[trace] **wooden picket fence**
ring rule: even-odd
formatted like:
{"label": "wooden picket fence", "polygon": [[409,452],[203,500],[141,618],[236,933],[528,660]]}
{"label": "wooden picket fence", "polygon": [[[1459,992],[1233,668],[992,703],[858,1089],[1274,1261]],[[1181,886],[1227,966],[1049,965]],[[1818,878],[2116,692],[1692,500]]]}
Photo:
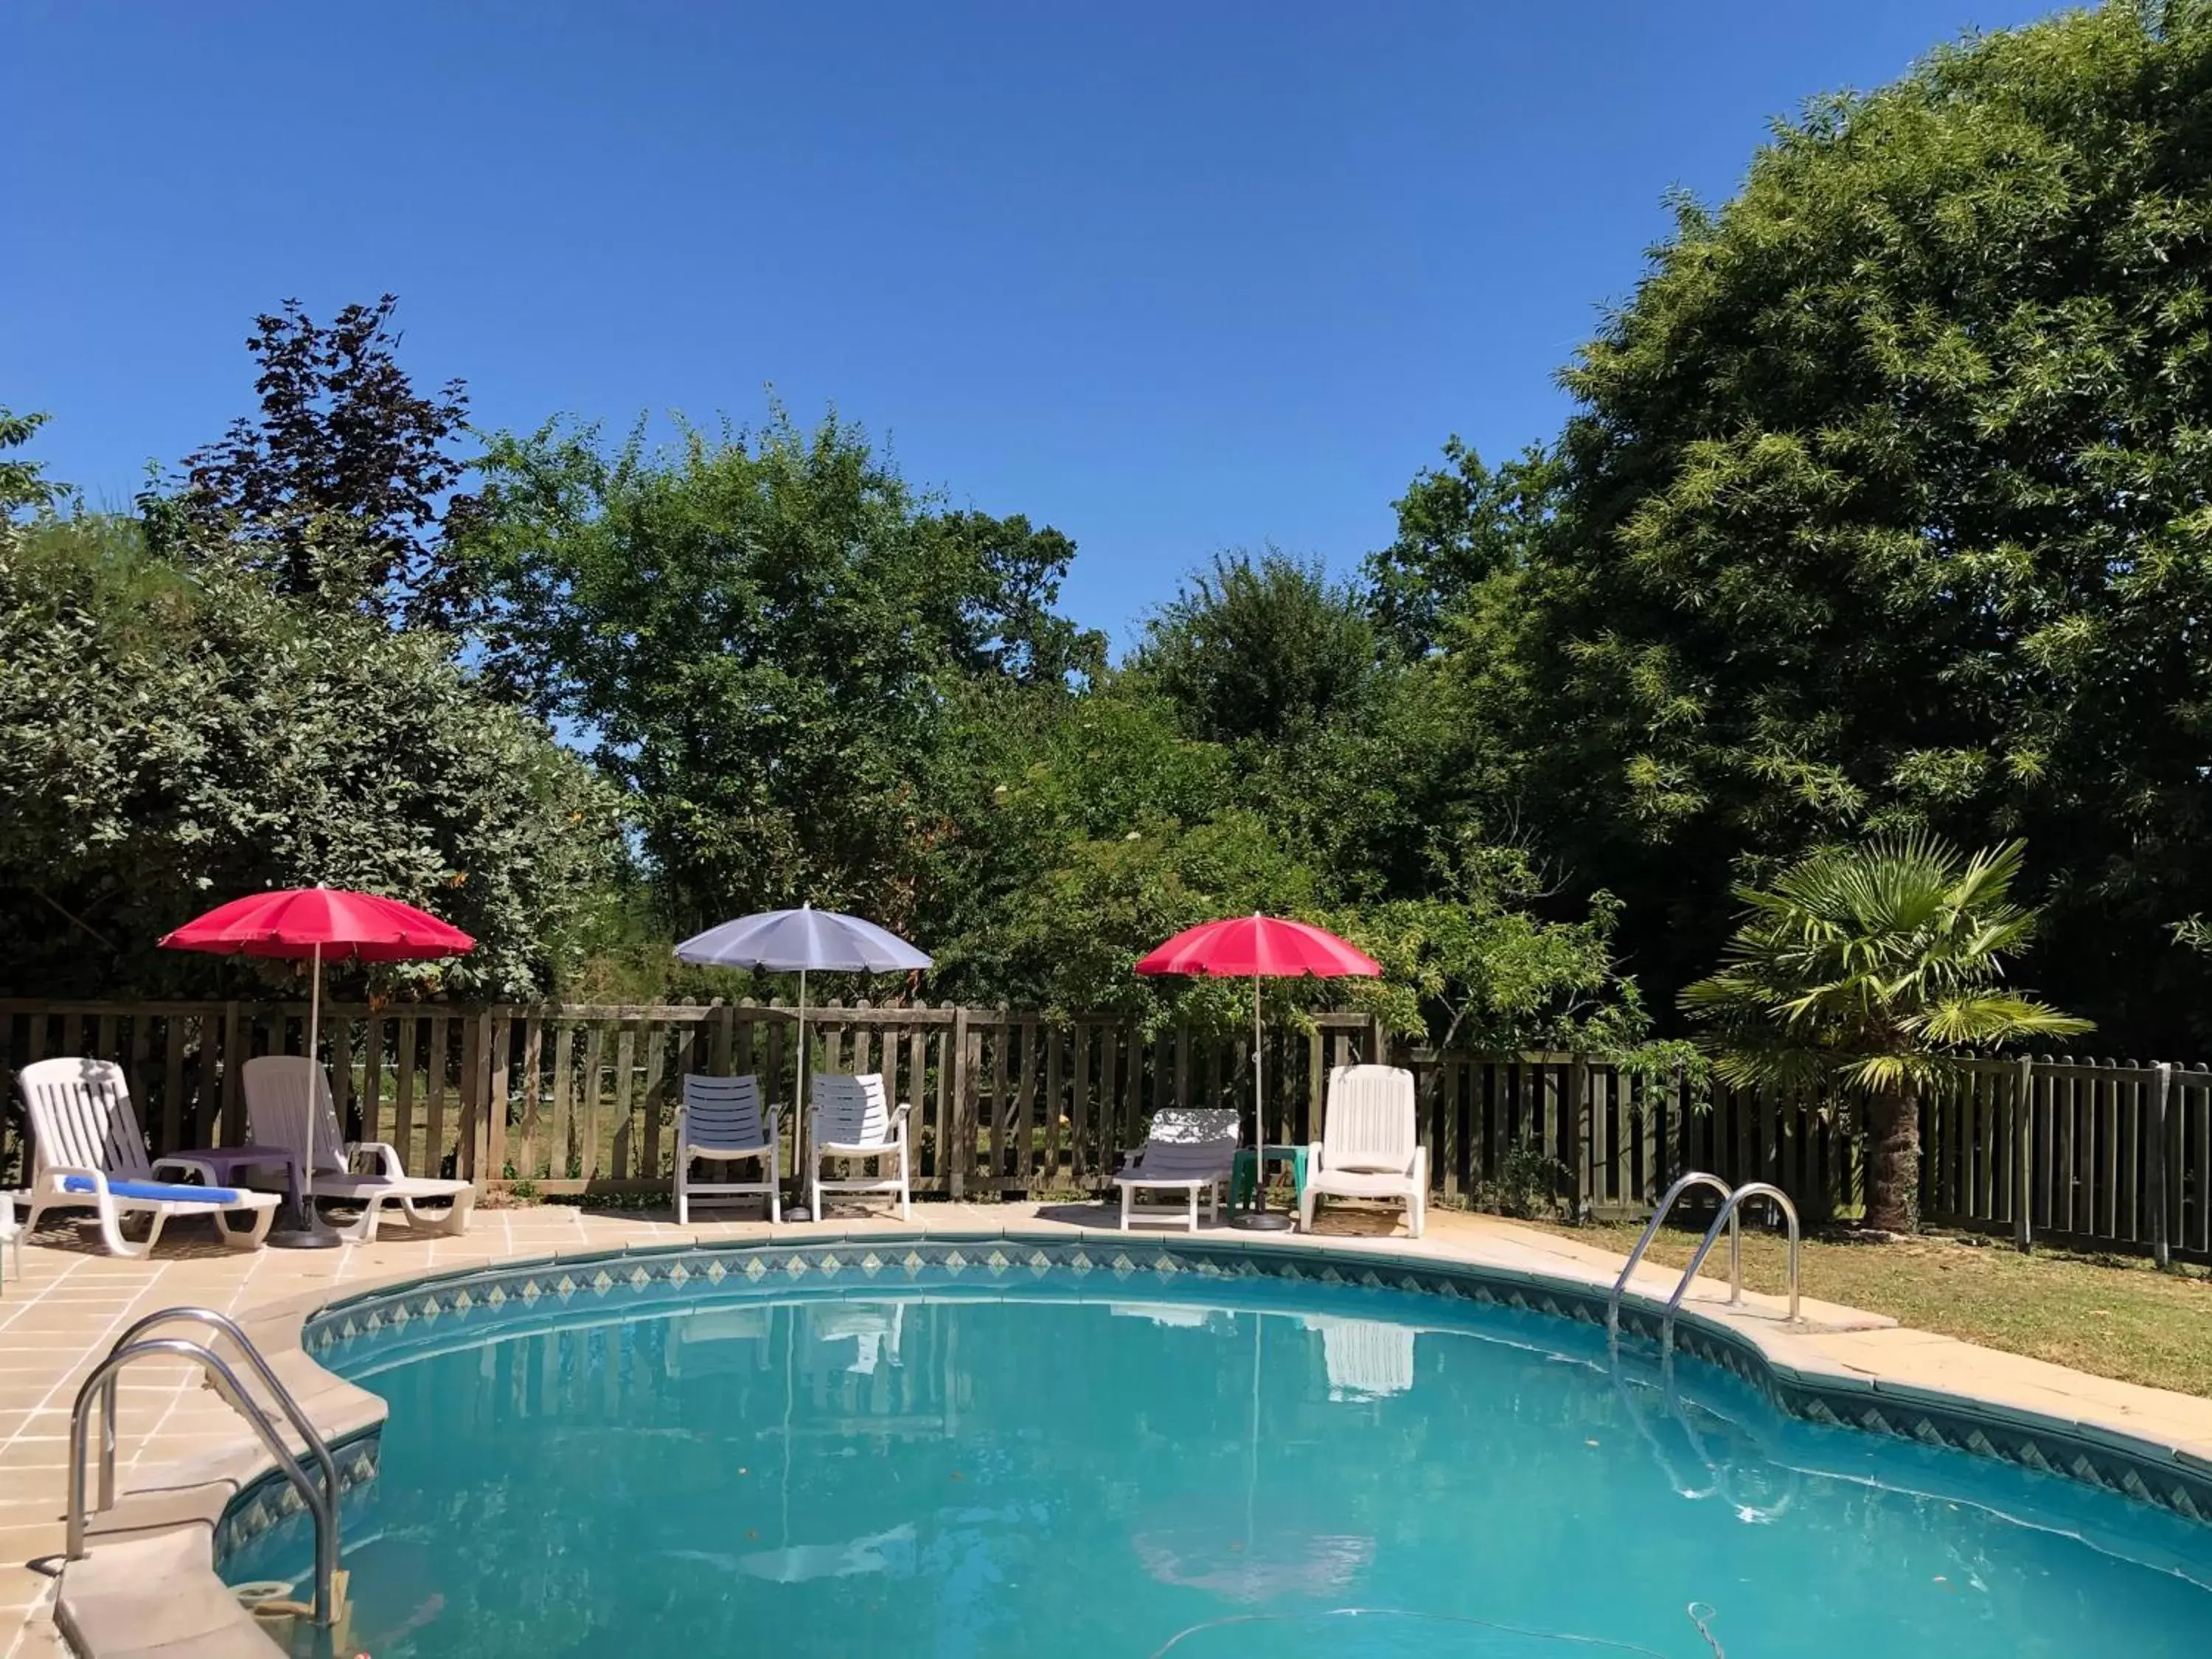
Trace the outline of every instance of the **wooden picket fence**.
{"label": "wooden picket fence", "polygon": [[[794,1011],[786,1006],[719,1003],[665,1006],[326,1006],[322,1054],[350,1138],[393,1143],[411,1172],[458,1174],[494,1187],[526,1181],[547,1194],[617,1196],[668,1189],[673,1115],[685,1072],[755,1073],[772,1101],[792,1100],[798,1062]],[[1649,1079],[1586,1055],[1441,1054],[1389,1040],[1368,1017],[1335,1012],[1266,1036],[1266,1138],[1271,1144],[1315,1139],[1329,1068],[1379,1058],[1415,1071],[1436,1190],[1444,1200],[1484,1201],[1516,1174],[1576,1214],[1641,1216],[1676,1176],[1691,1168],[1783,1186],[1810,1218],[1850,1216],[1863,1201],[1863,1162],[1850,1115],[1816,1097],[1717,1089],[1697,1101],[1677,1078]],[[831,1004],[809,1011],[816,1070],[885,1073],[894,1099],[912,1103],[918,1194],[963,1197],[1097,1194],[1162,1105],[1250,1106],[1249,1038],[1170,1029],[1149,1036],[1113,1016],[1063,1018],[1004,1009]],[[1965,1089],[1923,1105],[1923,1207],[1930,1222],[2084,1247],[2212,1262],[2212,1070],[2160,1065],[2040,1059],[1974,1061]],[[46,1055],[90,1055],[123,1064],[154,1152],[240,1141],[246,1129],[236,1060],[302,1049],[306,1005],[230,1002],[52,1003],[0,1000],[0,1185],[19,1184],[25,1158],[14,1068]]]}

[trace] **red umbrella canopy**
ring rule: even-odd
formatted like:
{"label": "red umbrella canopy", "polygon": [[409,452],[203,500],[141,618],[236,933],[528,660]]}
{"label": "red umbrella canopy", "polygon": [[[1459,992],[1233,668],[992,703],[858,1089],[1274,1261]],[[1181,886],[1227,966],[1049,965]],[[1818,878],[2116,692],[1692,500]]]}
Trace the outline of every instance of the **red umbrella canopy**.
{"label": "red umbrella canopy", "polygon": [[1324,929],[1302,922],[1257,915],[1206,922],[1176,935],[1137,961],[1134,971],[1143,975],[1199,975],[1229,977],[1381,976],[1381,965],[1346,940]]}
{"label": "red umbrella canopy", "polygon": [[320,887],[262,892],[223,904],[161,939],[160,945],[169,948],[284,958],[302,957],[319,944],[326,958],[383,962],[442,957],[467,952],[476,943],[470,935],[410,905],[370,894]]}

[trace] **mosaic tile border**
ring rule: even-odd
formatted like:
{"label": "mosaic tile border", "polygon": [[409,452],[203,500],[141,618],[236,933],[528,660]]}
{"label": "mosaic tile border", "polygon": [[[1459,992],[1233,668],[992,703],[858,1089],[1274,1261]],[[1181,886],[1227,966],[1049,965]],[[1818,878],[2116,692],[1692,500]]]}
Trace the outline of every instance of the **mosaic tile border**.
{"label": "mosaic tile border", "polygon": [[[463,1330],[518,1322],[557,1324],[579,1307],[614,1301],[635,1308],[684,1302],[707,1287],[720,1295],[848,1294],[875,1286],[990,1286],[1066,1273],[1078,1279],[1217,1282],[1276,1280],[1420,1293],[1449,1301],[1516,1309],[1602,1328],[1608,1298],[1601,1288],[1432,1259],[1344,1254],[1193,1239],[928,1236],[918,1234],[612,1251],[431,1278],[331,1304],[306,1322],[302,1346],[325,1364],[389,1347],[395,1355],[451,1341]],[[1825,1425],[1845,1427],[2012,1463],[2149,1504],[2189,1521],[2212,1526],[2212,1471],[2187,1467],[2169,1449],[2035,1415],[1801,1376],[1777,1366],[1751,1338],[1686,1314],[1676,1322],[1676,1351],[1735,1375],[1783,1413]],[[1661,1321],[1656,1310],[1631,1302],[1620,1310],[1623,1334],[1656,1342]]]}
{"label": "mosaic tile border", "polygon": [[[214,1565],[219,1575],[237,1552],[275,1528],[308,1525],[305,1501],[281,1470],[271,1469],[248,1484],[227,1506],[215,1529],[213,1541]],[[330,1448],[337,1473],[340,1502],[376,1480],[380,1451],[380,1429],[373,1428]]]}

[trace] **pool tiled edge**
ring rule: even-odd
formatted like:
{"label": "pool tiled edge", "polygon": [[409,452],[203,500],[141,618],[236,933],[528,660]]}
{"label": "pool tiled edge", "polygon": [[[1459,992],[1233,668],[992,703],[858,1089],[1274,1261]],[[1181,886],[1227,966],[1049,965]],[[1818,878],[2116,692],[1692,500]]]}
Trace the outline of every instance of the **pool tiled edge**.
{"label": "pool tiled edge", "polygon": [[[1440,1254],[1432,1244],[1344,1239],[1247,1240],[1216,1235],[1124,1234],[1036,1224],[1001,1229],[917,1226],[559,1250],[433,1273],[397,1273],[258,1308],[248,1322],[258,1340],[345,1390],[319,1364],[362,1341],[391,1342],[394,1331],[441,1337],[511,1316],[514,1304],[553,1315],[592,1300],[679,1301],[696,1292],[695,1279],[771,1296],[832,1288],[988,1285],[1057,1270],[1159,1283],[1187,1278],[1196,1297],[1207,1284],[1274,1279],[1410,1291],[1457,1301],[1503,1305],[1602,1326],[1607,1284],[1577,1261],[1552,1267]],[[2212,1525],[2212,1453],[2004,1401],[1943,1391],[1838,1364],[1773,1320],[1692,1300],[1677,1324],[1678,1349],[1735,1374],[1790,1415],[2002,1460],[2146,1501],[2191,1521]],[[177,1528],[140,1529],[126,1542],[102,1545],[65,1577],[57,1616],[84,1659],[152,1655],[156,1644],[187,1638],[196,1656],[266,1659],[270,1646],[241,1613],[220,1632],[209,1625],[215,1560],[298,1510],[298,1499],[262,1461],[218,1511],[195,1520],[199,1583],[175,1603],[200,1610],[197,1629],[136,1628],[127,1646],[112,1641],[118,1622],[87,1603],[137,1583],[135,1602],[157,1626],[165,1622],[126,1554],[178,1572]],[[376,1430],[355,1413],[343,1442],[342,1481],[349,1486],[374,1475]],[[1623,1331],[1640,1339],[1657,1336],[1658,1298],[1633,1290],[1622,1308]],[[321,1426],[330,1391],[319,1388],[302,1402]]]}

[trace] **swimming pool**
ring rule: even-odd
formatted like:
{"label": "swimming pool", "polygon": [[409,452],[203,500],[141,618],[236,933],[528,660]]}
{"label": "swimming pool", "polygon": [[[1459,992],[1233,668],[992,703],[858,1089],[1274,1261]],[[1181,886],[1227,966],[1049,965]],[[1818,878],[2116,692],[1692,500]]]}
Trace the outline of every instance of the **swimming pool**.
{"label": "swimming pool", "polygon": [[[483,1274],[329,1310],[308,1328],[310,1351],[390,1402],[375,1478],[346,1505],[355,1649],[380,1659],[616,1653],[1231,1656],[1371,1655],[1980,1656],[2200,1654],[2212,1610],[2212,1528],[2163,1508],[2017,1462],[1796,1416],[1723,1346],[1663,1369],[1648,1341],[1611,1352],[1587,1305],[1464,1275],[1271,1258],[1258,1251],[981,1242],[623,1257]],[[253,1536],[251,1514],[229,1531],[223,1572],[234,1582],[304,1572],[307,1539],[289,1523]]]}

